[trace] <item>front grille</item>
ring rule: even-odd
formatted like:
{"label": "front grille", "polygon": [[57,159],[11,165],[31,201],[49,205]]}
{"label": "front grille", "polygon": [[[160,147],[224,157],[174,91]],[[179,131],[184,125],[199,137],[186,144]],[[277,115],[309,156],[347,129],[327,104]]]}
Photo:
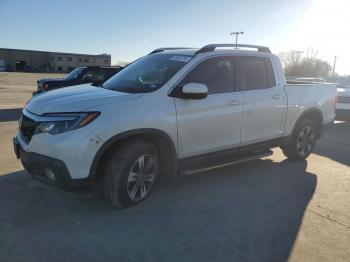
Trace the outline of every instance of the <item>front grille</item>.
{"label": "front grille", "polygon": [[350,96],[338,96],[338,103],[350,103]]}
{"label": "front grille", "polygon": [[36,122],[32,119],[22,114],[20,119],[20,123],[19,124],[20,130],[26,143],[29,143],[31,140],[33,135],[36,128],[39,124],[39,122]]}

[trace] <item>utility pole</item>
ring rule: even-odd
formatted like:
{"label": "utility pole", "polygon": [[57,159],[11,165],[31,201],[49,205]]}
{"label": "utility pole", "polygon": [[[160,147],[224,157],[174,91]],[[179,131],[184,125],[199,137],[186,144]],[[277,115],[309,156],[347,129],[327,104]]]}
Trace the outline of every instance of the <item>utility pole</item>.
{"label": "utility pole", "polygon": [[338,56],[334,56],[334,61],[332,73],[332,81],[334,79],[335,71],[336,63]]}
{"label": "utility pole", "polygon": [[235,35],[235,42],[236,48],[237,50],[238,38],[238,37],[241,33],[243,35],[244,32],[242,31],[240,32],[233,32],[229,34],[231,35]]}

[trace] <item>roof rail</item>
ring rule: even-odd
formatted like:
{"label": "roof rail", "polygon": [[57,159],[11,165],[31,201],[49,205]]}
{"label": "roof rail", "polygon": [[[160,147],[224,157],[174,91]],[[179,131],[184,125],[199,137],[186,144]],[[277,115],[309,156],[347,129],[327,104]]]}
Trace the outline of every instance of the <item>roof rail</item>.
{"label": "roof rail", "polygon": [[194,48],[184,47],[170,47],[166,48],[158,48],[149,53],[149,55],[152,54],[161,52],[169,50],[173,50],[184,49],[192,49]]}
{"label": "roof rail", "polygon": [[211,44],[203,47],[197,51],[196,52],[195,54],[198,54],[213,51],[217,48],[220,47],[233,47],[236,49],[241,48],[239,47],[247,48],[251,48],[256,49],[260,52],[272,53],[268,47],[255,45],[239,44]]}

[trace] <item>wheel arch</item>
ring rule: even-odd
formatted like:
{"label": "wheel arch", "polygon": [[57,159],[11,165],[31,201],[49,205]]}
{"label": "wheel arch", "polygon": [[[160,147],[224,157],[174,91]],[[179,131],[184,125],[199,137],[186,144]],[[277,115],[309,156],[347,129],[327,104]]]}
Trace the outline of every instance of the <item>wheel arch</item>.
{"label": "wheel arch", "polygon": [[121,145],[128,142],[132,139],[140,139],[152,143],[156,148],[160,158],[160,170],[162,174],[171,175],[175,175],[177,171],[178,159],[177,154],[176,147],[173,141],[169,135],[163,131],[157,129],[147,128],[138,129],[132,130],[127,131],[114,136],[107,140],[101,147],[96,154],[92,163],[89,174],[89,179],[93,181],[97,181],[103,177],[103,173],[105,162],[112,151]]}
{"label": "wheel arch", "polygon": [[309,108],[300,114],[296,122],[295,123],[291,133],[289,136],[284,138],[282,142],[282,146],[288,144],[290,140],[296,129],[301,122],[306,119],[309,119],[314,121],[316,125],[317,136],[318,140],[320,138],[322,133],[323,119],[322,111],[318,108]]}

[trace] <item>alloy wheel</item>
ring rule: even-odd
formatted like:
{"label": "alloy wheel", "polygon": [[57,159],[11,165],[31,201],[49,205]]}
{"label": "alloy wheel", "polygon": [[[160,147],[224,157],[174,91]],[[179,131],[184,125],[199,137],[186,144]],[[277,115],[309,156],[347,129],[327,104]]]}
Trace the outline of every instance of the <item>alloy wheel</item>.
{"label": "alloy wheel", "polygon": [[302,156],[308,155],[312,150],[314,146],[315,142],[315,135],[312,127],[310,126],[306,126],[308,127],[304,127],[300,132],[297,141],[297,149],[298,153]]}
{"label": "alloy wheel", "polygon": [[155,179],[156,173],[156,165],[154,156],[148,154],[144,154],[137,159],[132,166],[128,176],[127,185],[127,190],[129,198],[134,201],[137,202],[145,198],[150,192]]}

